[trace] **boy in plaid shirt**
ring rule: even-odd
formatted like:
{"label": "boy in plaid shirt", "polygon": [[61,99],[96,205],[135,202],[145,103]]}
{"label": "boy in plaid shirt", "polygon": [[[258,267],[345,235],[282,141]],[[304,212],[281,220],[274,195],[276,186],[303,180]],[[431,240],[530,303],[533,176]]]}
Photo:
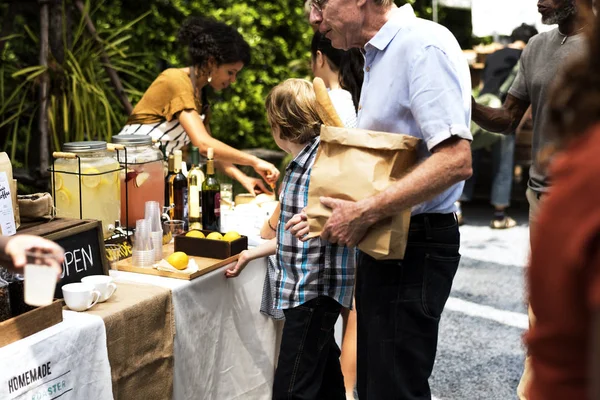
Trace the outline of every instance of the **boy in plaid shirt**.
{"label": "boy in plaid shirt", "polygon": [[316,110],[317,104],[311,82],[299,79],[288,79],[270,92],[266,100],[267,114],[275,142],[283,150],[293,155],[294,159],[287,166],[280,197],[281,211],[276,238],[258,247],[242,252],[236,265],[225,272],[227,277],[236,277],[251,260],[277,254],[277,274],[275,282],[275,305],[284,311],[285,321],[279,358],[274,380],[273,399],[345,399],[345,388],[339,360],[340,351],[334,339],[334,326],[342,307],[350,308],[352,304],[355,267],[354,250],[315,238],[308,241],[300,241],[288,230],[294,223],[290,221],[294,215],[300,214],[307,204],[310,174],[318,148],[321,121]]}

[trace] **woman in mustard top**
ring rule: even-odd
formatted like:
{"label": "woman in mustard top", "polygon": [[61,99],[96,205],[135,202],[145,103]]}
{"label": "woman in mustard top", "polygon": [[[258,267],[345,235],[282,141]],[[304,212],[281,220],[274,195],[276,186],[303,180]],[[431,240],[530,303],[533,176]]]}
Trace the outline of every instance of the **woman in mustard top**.
{"label": "woman in mustard top", "polygon": [[268,192],[262,180],[249,177],[239,170],[234,164],[251,166],[270,184],[274,184],[279,176],[279,171],[274,165],[249,154],[239,151],[212,137],[208,125],[210,109],[203,94],[208,85],[219,92],[235,82],[238,73],[250,60],[250,47],[235,29],[223,23],[206,18],[195,17],[187,20],[180,29],[177,39],[187,47],[192,66],[184,68],[171,68],[162,72],[150,86],[134,109],[126,124],[119,134],[149,135],[162,146],[166,156],[190,143],[199,148],[201,154],[206,155],[207,148],[213,148],[220,167],[231,177],[237,180],[251,193],[263,191]]}

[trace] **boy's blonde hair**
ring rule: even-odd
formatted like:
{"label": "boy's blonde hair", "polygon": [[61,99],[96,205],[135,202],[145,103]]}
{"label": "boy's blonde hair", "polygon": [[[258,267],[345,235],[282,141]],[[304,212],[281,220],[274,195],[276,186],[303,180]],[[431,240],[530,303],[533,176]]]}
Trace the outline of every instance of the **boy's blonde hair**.
{"label": "boy's blonde hair", "polygon": [[319,135],[320,127],[322,123],[317,111],[317,103],[312,83],[302,79],[296,79],[292,78],[287,80],[273,88],[268,95],[265,102],[268,121],[273,130],[276,126],[279,130],[279,134],[282,139],[299,144],[303,144],[308,142],[313,138]]}

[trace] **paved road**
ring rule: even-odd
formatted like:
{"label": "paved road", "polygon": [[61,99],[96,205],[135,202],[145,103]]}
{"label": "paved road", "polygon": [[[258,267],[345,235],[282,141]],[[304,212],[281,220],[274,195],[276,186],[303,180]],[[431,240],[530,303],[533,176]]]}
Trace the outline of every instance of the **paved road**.
{"label": "paved road", "polygon": [[516,399],[516,390],[523,367],[524,351],[521,338],[528,325],[524,295],[525,268],[529,249],[529,241],[526,206],[521,204],[521,209],[514,210],[512,215],[520,223],[517,227],[507,230],[493,230],[489,228],[489,206],[470,206],[464,210],[467,224],[461,227],[461,263],[454,281],[453,290],[442,317],[437,359],[431,382],[433,395],[440,400],[462,400],[466,399],[505,400]]}

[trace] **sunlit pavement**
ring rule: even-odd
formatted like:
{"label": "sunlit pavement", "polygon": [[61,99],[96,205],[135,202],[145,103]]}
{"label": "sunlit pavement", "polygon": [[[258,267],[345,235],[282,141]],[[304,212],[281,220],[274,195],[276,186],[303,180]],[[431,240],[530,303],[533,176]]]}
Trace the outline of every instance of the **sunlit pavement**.
{"label": "sunlit pavement", "polygon": [[461,263],[455,279],[452,292],[442,316],[437,358],[431,382],[432,392],[436,399],[443,400],[475,399],[500,400],[516,399],[516,389],[523,369],[524,351],[522,336],[527,328],[526,302],[524,293],[526,266],[529,250],[529,240],[526,204],[519,209],[512,209],[509,214],[518,221],[518,226],[507,230],[493,230],[489,227],[491,208],[482,204],[477,206],[468,205],[464,210],[466,224],[461,227]]}

